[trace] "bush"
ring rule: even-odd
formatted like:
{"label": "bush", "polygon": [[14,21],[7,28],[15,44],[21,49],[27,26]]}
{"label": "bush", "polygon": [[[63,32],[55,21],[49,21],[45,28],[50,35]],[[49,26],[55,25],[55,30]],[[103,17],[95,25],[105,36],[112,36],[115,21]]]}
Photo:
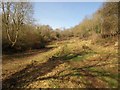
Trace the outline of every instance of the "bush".
{"label": "bush", "polygon": [[[32,49],[38,49],[45,48],[45,47],[48,43],[49,42],[53,40],[55,40],[56,37],[54,31],[48,26],[40,26],[43,28],[36,28],[35,26],[29,25],[24,25],[19,32],[19,35],[16,43],[14,47],[9,46],[12,44],[8,41],[6,33],[7,32],[3,30],[3,34],[2,38],[3,44],[2,42],[3,50],[3,51],[8,52],[8,51],[15,52],[20,52]],[[10,32],[10,33],[12,37],[12,32]]]}

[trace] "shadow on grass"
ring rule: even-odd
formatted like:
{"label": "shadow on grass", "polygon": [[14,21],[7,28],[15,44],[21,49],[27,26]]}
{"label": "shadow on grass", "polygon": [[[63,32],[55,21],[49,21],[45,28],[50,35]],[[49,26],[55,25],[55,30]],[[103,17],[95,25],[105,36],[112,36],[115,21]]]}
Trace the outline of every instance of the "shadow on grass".
{"label": "shadow on grass", "polygon": [[8,54],[3,54],[3,59],[2,57],[3,60],[11,58],[23,58],[27,57],[41,53],[46,52],[54,48],[55,47],[47,47],[43,49],[39,49],[25,52],[18,53]]}
{"label": "shadow on grass", "polygon": [[[20,71],[13,74],[4,80],[2,84],[3,88],[10,88],[25,87],[31,83],[35,81],[42,80],[47,80],[53,78],[53,79],[64,80],[68,80],[64,77],[79,76],[81,76],[86,77],[86,81],[87,81],[88,77],[91,81],[94,79],[98,77],[106,76],[112,78],[112,74],[104,72],[104,73],[96,71],[88,70],[90,68],[94,67],[98,67],[106,65],[109,65],[107,64],[100,64],[102,65],[98,64],[103,61],[108,59],[109,57],[109,56],[104,59],[100,60],[98,60],[98,62],[92,65],[75,68],[72,68],[69,70],[73,71],[67,74],[61,75],[59,74],[65,71],[65,70],[58,72],[58,74],[54,74],[56,75],[40,78],[37,77],[43,76],[50,72],[52,72],[53,69],[57,66],[68,61],[68,60],[73,58],[81,54],[76,54],[68,57],[64,56],[60,57],[54,57],[54,56],[47,61],[48,62],[42,63],[38,65],[35,63],[33,63],[29,65],[25,68]],[[96,87],[93,85],[94,83],[94,81],[91,85],[91,83],[85,82],[74,80],[72,80],[72,82],[77,83],[81,83],[85,85],[87,87]],[[70,80],[69,78],[68,81]]]}
{"label": "shadow on grass", "polygon": [[34,81],[36,81],[37,77],[42,76],[50,72],[57,66],[62,63],[64,63],[62,61],[58,60],[48,60],[47,62],[39,64],[40,65],[36,65],[33,63],[27,66],[25,66],[27,67],[23,69],[18,72],[15,73],[10,76],[4,80],[3,81],[2,85],[4,89],[5,88],[11,88],[22,87],[29,84],[30,83]]}
{"label": "shadow on grass", "polygon": [[76,57],[78,54],[68,57],[65,56],[59,57],[52,56],[52,58],[49,58],[49,60],[47,62],[39,64],[39,65],[35,63],[33,63],[29,65],[25,66],[27,67],[13,74],[4,80],[3,81],[2,86],[3,84],[3,88],[11,88],[18,87],[22,87],[31,83],[34,81],[36,81],[39,76],[41,76],[45,75],[50,72],[57,66],[65,62],[66,62],[66,60]]}
{"label": "shadow on grass", "polygon": [[[100,87],[105,88],[106,86],[105,87],[104,83],[107,83],[108,83],[110,88],[114,87],[115,88],[119,87],[117,86],[118,82],[118,75],[117,73],[115,74],[105,71],[90,70],[91,67],[86,67],[88,68],[82,67],[80,68],[69,69],[72,71],[69,73],[65,74],[65,73],[61,75],[60,74],[61,73],[65,72],[64,71],[64,70],[60,72],[59,75],[57,75],[46,77],[41,78],[37,79],[38,81],[41,80],[55,79],[60,80],[63,82],[66,80],[67,81],[71,81],[72,83],[79,84],[85,84],[83,85],[87,88],[91,88]],[[104,82],[103,84],[102,84],[99,83],[98,79],[102,80]],[[77,75],[77,79],[73,80],[75,79],[70,79],[70,77],[76,77]],[[80,77],[84,78],[84,81],[79,78]],[[110,79],[108,80],[104,79],[106,78]],[[92,66],[94,67],[98,66],[96,65],[97,66]],[[96,83],[97,81],[97,85]]]}

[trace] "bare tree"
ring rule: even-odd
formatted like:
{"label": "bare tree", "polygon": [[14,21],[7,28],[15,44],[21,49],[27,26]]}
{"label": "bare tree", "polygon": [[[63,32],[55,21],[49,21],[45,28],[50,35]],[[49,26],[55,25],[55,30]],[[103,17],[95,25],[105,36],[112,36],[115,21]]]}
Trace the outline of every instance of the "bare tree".
{"label": "bare tree", "polygon": [[[23,26],[23,24],[27,23],[32,20],[30,20],[33,10],[32,8],[32,4],[28,2],[2,2],[2,24],[3,26],[6,31],[7,37],[10,42],[11,46],[13,47],[17,41],[19,32],[20,31],[22,26]],[[12,31],[12,35],[11,33]]]}

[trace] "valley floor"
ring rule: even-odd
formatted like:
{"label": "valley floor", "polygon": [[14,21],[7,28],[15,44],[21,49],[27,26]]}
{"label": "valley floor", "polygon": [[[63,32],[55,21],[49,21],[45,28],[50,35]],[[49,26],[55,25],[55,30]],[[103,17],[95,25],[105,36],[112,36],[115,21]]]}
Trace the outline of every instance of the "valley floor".
{"label": "valley floor", "polygon": [[2,66],[2,72],[3,88],[114,88],[118,87],[118,51],[117,46],[113,45],[106,45],[108,46],[100,45],[96,44],[89,40],[72,39],[70,40],[55,42],[54,42],[47,46],[48,48],[49,49],[38,51],[38,50],[31,53],[10,55],[3,55]]}

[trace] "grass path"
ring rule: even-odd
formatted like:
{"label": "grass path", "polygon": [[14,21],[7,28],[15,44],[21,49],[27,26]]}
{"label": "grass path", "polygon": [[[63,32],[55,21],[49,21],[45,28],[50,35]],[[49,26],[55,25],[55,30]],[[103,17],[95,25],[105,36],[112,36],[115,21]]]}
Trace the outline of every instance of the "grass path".
{"label": "grass path", "polygon": [[92,44],[90,40],[86,41],[79,40],[77,39],[72,39],[74,40],[70,40],[53,43],[54,44],[49,45],[49,47],[54,47],[54,48],[40,52],[31,55],[27,55],[24,57],[12,56],[3,57],[3,87],[7,87],[9,88],[13,87],[36,88],[77,88],[75,87],[82,88],[100,88],[111,87],[109,88],[117,87],[118,82],[117,81],[118,77],[117,76],[118,71],[117,50],[113,45],[105,47],[98,45]]}

